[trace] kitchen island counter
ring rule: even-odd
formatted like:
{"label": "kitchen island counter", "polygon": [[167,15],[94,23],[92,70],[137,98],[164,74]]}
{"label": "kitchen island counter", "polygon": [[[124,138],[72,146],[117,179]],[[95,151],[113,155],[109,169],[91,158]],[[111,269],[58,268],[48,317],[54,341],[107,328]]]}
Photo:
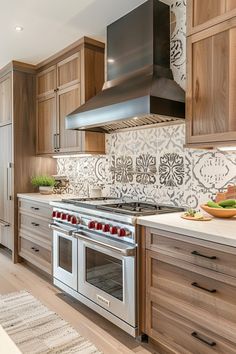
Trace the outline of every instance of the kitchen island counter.
{"label": "kitchen island counter", "polygon": [[166,214],[139,217],[136,222],[140,225],[153,228],[175,233],[213,242],[225,245],[236,247],[236,218],[224,219],[220,219],[214,218],[210,221],[193,221],[182,219],[181,216],[184,213],[172,213]]}

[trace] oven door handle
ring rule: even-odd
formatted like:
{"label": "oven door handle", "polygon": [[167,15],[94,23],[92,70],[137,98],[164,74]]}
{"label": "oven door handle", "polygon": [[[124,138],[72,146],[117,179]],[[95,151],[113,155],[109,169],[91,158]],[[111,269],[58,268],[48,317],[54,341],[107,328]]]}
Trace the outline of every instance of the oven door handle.
{"label": "oven door handle", "polygon": [[95,239],[85,235],[83,235],[77,232],[73,232],[73,236],[74,236],[80,239],[95,245],[97,245],[112,251],[120,254],[124,256],[133,256],[135,255],[136,247],[128,248],[120,248],[108,243],[105,243],[101,241]]}
{"label": "oven door handle", "polygon": [[49,226],[50,229],[63,233],[63,234],[68,236],[72,236],[72,235],[75,230],[75,227],[74,229],[70,229],[68,230],[61,227],[56,224],[52,223],[50,223]]}

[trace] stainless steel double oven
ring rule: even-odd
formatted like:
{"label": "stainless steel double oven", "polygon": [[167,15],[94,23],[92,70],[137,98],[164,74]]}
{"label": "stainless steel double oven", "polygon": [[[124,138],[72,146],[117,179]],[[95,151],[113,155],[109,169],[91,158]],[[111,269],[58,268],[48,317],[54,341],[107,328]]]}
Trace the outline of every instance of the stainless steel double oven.
{"label": "stainless steel double oven", "polygon": [[54,222],[51,226],[53,230],[53,271],[54,283],[61,288],[77,298],[131,334],[135,336],[136,320],[136,245],[120,242],[111,238],[101,236],[97,233],[90,230],[85,230],[79,227],[68,226]]}

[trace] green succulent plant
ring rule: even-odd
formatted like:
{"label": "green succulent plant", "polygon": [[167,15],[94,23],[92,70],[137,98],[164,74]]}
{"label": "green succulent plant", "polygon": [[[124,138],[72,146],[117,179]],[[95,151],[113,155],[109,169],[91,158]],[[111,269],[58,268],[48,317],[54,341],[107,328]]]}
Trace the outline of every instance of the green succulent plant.
{"label": "green succulent plant", "polygon": [[31,179],[32,186],[33,185],[35,187],[45,186],[49,187],[53,187],[55,184],[55,179],[53,177],[49,176],[36,176]]}

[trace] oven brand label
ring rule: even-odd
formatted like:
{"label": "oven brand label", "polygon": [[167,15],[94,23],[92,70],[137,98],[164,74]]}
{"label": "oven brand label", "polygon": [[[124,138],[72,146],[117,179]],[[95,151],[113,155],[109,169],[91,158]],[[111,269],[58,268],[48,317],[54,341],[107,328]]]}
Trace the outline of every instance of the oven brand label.
{"label": "oven brand label", "polygon": [[105,305],[108,305],[106,306],[110,307],[110,301],[109,301],[103,297],[99,295],[97,295],[97,300],[101,302]]}

